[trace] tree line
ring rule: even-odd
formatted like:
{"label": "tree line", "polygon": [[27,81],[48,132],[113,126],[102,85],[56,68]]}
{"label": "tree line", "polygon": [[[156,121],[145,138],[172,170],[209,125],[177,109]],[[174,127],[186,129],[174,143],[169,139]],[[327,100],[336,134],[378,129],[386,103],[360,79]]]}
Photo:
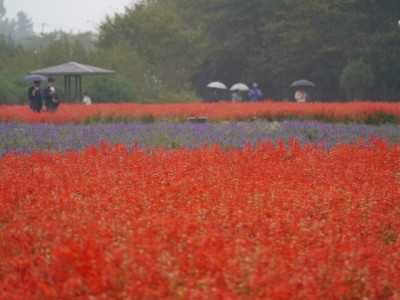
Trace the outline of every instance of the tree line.
{"label": "tree line", "polygon": [[100,25],[97,33],[84,33],[76,35],[60,32],[30,36],[22,46],[13,44],[5,35],[0,41],[0,58],[6,64],[0,73],[0,101],[5,101],[4,90],[10,76],[16,78],[29,71],[71,61],[94,65],[116,71],[117,77],[84,78],[84,85],[95,98],[105,101],[176,102],[194,101],[205,96],[207,83],[214,80],[222,81],[228,86],[238,82],[250,83],[256,80],[263,91],[265,97],[277,100],[292,100],[294,91],[289,87],[292,82],[299,79],[309,79],[317,85],[312,91],[312,99],[319,101],[342,101],[356,99],[395,101],[400,100],[400,29],[398,25],[400,6],[399,0],[285,0],[161,0],[146,0],[126,8],[123,13],[107,16]]}

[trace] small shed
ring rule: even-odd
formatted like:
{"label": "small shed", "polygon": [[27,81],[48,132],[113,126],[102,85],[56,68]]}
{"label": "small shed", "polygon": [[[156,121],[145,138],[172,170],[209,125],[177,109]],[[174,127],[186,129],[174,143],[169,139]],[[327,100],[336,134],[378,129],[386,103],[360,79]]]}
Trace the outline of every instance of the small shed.
{"label": "small shed", "polygon": [[[80,100],[82,95],[82,80],[81,76],[88,75],[112,75],[116,73],[111,70],[104,69],[97,67],[83,64],[75,62],[69,62],[67,63],[37,70],[30,72],[30,74],[37,74],[47,76],[64,76],[65,101]],[[74,89],[72,89],[72,82],[74,82]]]}

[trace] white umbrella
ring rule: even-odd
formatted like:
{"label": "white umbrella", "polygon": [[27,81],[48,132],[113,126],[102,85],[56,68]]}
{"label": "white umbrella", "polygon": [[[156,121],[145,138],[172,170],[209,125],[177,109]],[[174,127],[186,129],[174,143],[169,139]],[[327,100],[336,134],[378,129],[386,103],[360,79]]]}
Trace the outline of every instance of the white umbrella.
{"label": "white umbrella", "polygon": [[233,85],[232,85],[230,89],[232,91],[236,91],[234,90],[241,91],[248,91],[249,89],[249,88],[246,84],[242,83],[237,83]]}
{"label": "white umbrella", "polygon": [[222,82],[214,81],[216,82],[211,82],[206,86],[210,88],[223,89],[227,89],[227,87]]}

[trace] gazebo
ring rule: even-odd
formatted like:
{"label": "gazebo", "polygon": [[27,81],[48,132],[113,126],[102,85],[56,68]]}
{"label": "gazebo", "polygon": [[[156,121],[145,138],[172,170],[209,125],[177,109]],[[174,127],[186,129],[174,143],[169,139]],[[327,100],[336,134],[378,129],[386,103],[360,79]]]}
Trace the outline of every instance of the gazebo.
{"label": "gazebo", "polygon": [[[76,62],[69,62],[67,63],[37,70],[30,72],[30,74],[37,74],[47,76],[64,76],[65,100],[68,101],[80,99],[82,94],[82,80],[81,76],[86,75],[111,75],[116,73],[114,71],[88,65],[81,64]],[[71,82],[74,81],[74,93],[72,93]]]}

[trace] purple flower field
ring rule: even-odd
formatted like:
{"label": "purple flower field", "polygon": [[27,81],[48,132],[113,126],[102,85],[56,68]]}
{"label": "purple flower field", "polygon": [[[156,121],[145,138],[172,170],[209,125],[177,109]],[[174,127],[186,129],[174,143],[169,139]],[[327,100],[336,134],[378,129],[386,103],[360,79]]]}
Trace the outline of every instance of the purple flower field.
{"label": "purple flower field", "polygon": [[270,140],[276,143],[280,140],[287,144],[290,140],[297,139],[300,145],[308,143],[323,143],[326,148],[341,143],[348,143],[359,142],[362,138],[366,144],[371,138],[381,138],[386,140],[390,143],[398,143],[400,139],[400,126],[391,124],[380,125],[346,124],[330,124],[317,121],[292,121],[278,122],[257,121],[253,122],[234,122],[201,124],[160,122],[150,123],[119,123],[82,125],[84,124],[67,124],[59,125],[47,124],[9,123],[0,123],[0,156],[10,152],[17,152],[28,153],[32,151],[57,151],[80,150],[92,145],[98,145],[102,140],[111,144],[122,143],[129,147],[138,142],[139,147],[145,147],[149,149],[156,147],[165,147],[169,149],[180,147],[194,148],[214,144],[219,144],[223,150],[232,147],[243,148],[246,143],[254,145],[261,141]]}

